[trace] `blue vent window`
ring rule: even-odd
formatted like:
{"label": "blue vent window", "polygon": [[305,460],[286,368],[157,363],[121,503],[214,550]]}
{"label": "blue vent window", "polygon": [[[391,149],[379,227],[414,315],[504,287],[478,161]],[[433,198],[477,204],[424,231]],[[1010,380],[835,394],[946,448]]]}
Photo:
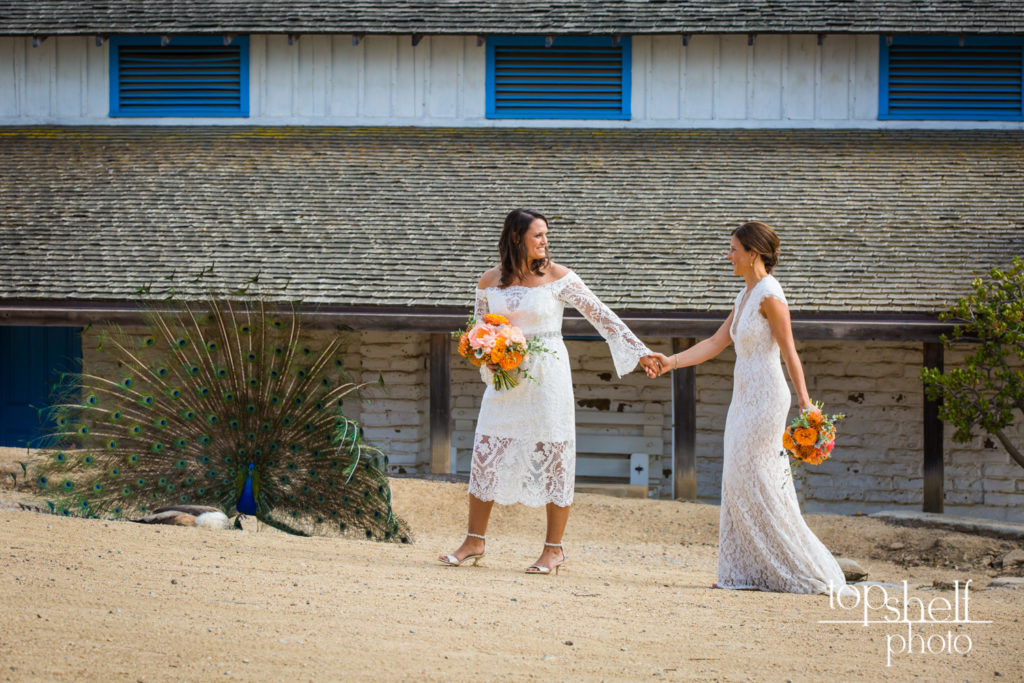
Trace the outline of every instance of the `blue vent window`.
{"label": "blue vent window", "polygon": [[884,37],[881,41],[880,119],[948,120],[1024,120],[1022,105],[1022,82],[1024,78],[1024,37],[986,37],[896,36],[890,45]]}
{"label": "blue vent window", "polygon": [[631,42],[627,36],[617,41],[610,37],[555,37],[550,46],[544,37],[487,37],[486,114],[488,118],[555,119],[630,119]]}
{"label": "blue vent window", "polygon": [[174,36],[168,45],[162,47],[160,37],[142,37],[113,37],[110,42],[111,58],[111,116],[130,117],[160,117],[171,116],[194,117],[247,117],[249,106],[249,37],[236,37],[226,46],[221,36],[201,37]]}

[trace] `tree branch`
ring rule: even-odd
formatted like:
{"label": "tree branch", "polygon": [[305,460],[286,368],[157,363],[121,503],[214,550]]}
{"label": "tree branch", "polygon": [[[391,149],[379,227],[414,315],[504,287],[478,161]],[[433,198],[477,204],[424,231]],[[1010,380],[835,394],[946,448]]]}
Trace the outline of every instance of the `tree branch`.
{"label": "tree branch", "polygon": [[996,430],[993,433],[1012,458],[1024,469],[1024,454],[1014,446],[1005,435],[1002,430]]}

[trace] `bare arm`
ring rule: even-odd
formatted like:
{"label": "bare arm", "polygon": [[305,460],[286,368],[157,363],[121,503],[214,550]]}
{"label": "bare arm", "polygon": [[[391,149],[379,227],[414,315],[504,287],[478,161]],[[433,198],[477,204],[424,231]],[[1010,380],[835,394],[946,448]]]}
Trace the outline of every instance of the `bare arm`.
{"label": "bare arm", "polygon": [[796,393],[801,410],[812,407],[807,388],[801,362],[796,350],[791,324],[789,309],[785,302],[773,297],[766,297],[762,303],[761,310],[767,318],[774,337],[780,349]]}
{"label": "bare arm", "polygon": [[659,354],[655,354],[659,359],[661,365],[660,374],[679,368],[697,365],[717,356],[732,343],[729,330],[735,313],[733,311],[712,336],[679,353],[666,357]]}

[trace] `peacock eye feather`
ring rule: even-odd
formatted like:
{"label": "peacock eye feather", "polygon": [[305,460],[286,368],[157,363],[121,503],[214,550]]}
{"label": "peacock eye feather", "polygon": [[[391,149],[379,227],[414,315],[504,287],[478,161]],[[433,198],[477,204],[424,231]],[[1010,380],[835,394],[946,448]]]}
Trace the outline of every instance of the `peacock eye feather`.
{"label": "peacock eye feather", "polygon": [[121,385],[126,388],[130,388],[132,386],[133,382],[132,378],[131,377],[127,377],[122,380]]}
{"label": "peacock eye feather", "polygon": [[147,405],[147,406],[152,405],[154,400],[152,396],[148,395],[144,395],[141,399],[142,404]]}
{"label": "peacock eye feather", "polygon": [[168,422],[166,418],[158,418],[154,421],[154,425],[159,428],[163,428],[167,426]]}
{"label": "peacock eye feather", "polygon": [[212,351],[216,351],[218,347],[217,343],[214,341],[210,341],[207,345],[208,350]]}
{"label": "peacock eye feather", "polygon": [[38,479],[38,483],[40,487],[46,487],[46,486],[48,482],[48,478],[44,476],[40,476]]}
{"label": "peacock eye feather", "polygon": [[209,395],[209,389],[206,387],[199,387],[198,389],[197,387],[197,392],[200,396],[205,397]]}
{"label": "peacock eye feather", "polygon": [[111,440],[107,442],[107,448],[110,449],[116,449],[118,445],[116,441],[115,440]]}
{"label": "peacock eye feather", "polygon": [[98,401],[97,397],[94,395],[90,395],[85,399],[85,403],[89,405],[96,405]]}
{"label": "peacock eye feather", "polygon": [[240,427],[240,423],[238,419],[233,419],[229,421],[229,426],[234,429],[238,429]]}
{"label": "peacock eye feather", "polygon": [[66,490],[72,490],[74,486],[73,482],[69,480],[65,480],[63,483],[63,488]]}
{"label": "peacock eye feather", "polygon": [[188,344],[188,339],[184,337],[176,339],[175,345],[180,349],[185,348]]}
{"label": "peacock eye feather", "polygon": [[134,464],[138,462],[139,456],[134,454],[130,455],[128,459],[130,463]]}
{"label": "peacock eye feather", "polygon": [[118,411],[114,411],[110,416],[110,419],[114,421],[118,421],[119,420],[123,417],[122,413]]}
{"label": "peacock eye feather", "polygon": [[231,402],[234,400],[234,396],[232,393],[228,392],[224,394],[223,395],[223,399],[227,402]]}
{"label": "peacock eye feather", "polygon": [[161,367],[157,368],[156,373],[159,377],[165,377],[168,371],[165,367]]}
{"label": "peacock eye feather", "polygon": [[146,480],[142,478],[139,478],[136,483],[137,487],[141,487],[145,486],[145,482]]}
{"label": "peacock eye feather", "polygon": [[181,397],[182,393],[180,389],[176,388],[172,388],[167,392],[172,398],[177,399]]}
{"label": "peacock eye feather", "polygon": [[57,452],[55,456],[56,461],[60,462],[64,462],[66,458],[66,457],[65,453],[61,452]]}
{"label": "peacock eye feather", "polygon": [[207,417],[207,421],[211,424],[216,424],[220,421],[219,420],[218,416],[214,414],[209,414]]}
{"label": "peacock eye feather", "polygon": [[228,373],[227,374],[227,370],[224,368],[219,368],[217,371],[217,376],[220,378],[226,378]]}
{"label": "peacock eye feather", "polygon": [[210,436],[204,434],[199,437],[199,440],[201,444],[205,445],[209,445],[211,442],[211,437],[208,437]]}
{"label": "peacock eye feather", "polygon": [[133,434],[140,434],[142,430],[140,426],[138,425],[132,425],[129,429],[129,431]]}
{"label": "peacock eye feather", "polygon": [[256,405],[251,403],[246,405],[246,411],[250,414],[254,414],[256,411]]}
{"label": "peacock eye feather", "polygon": [[187,440],[184,438],[180,438],[182,439],[178,439],[175,443],[176,445],[179,449],[184,448],[187,446]]}
{"label": "peacock eye feather", "polygon": [[189,368],[189,374],[194,376],[199,374],[200,370],[201,369],[197,366],[194,365]]}
{"label": "peacock eye feather", "polygon": [[155,452],[159,452],[163,450],[163,444],[159,442],[155,442],[152,446],[152,450]]}
{"label": "peacock eye feather", "polygon": [[154,338],[152,337],[145,337],[142,342],[143,347],[148,347],[153,346],[156,342]]}
{"label": "peacock eye feather", "polygon": [[193,411],[189,410],[185,410],[181,414],[183,418],[187,420],[191,420],[195,418],[195,414]]}

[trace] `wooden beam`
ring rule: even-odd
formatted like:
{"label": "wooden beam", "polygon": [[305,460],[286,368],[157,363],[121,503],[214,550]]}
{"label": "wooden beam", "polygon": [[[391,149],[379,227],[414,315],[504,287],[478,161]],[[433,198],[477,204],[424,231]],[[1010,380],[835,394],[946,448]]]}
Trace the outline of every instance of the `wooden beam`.
{"label": "wooden beam", "polygon": [[450,406],[451,392],[450,351],[451,342],[448,335],[443,333],[430,334],[429,395],[431,473],[450,473],[451,465],[451,410]]}
{"label": "wooden beam", "polygon": [[[933,401],[924,396],[923,426],[923,512],[943,513],[944,504],[943,422],[938,417],[942,399]],[[928,368],[937,368],[941,372],[944,366],[943,345],[935,341],[923,344],[924,366]]]}
{"label": "wooden beam", "polygon": [[[672,371],[673,452],[674,465],[673,494],[674,499],[696,500],[697,495],[696,456],[696,387],[694,366]],[[694,339],[673,338],[672,343],[673,354],[693,346]]]}
{"label": "wooden beam", "polygon": [[[794,313],[792,324],[795,337],[804,340],[880,341],[903,342],[938,342],[941,334],[951,334],[953,325],[937,321],[934,316],[915,314],[836,314],[828,315]],[[396,331],[416,333],[438,333],[456,329],[464,325],[468,309],[459,307],[417,308],[373,306],[353,307],[322,304],[300,306],[304,324],[328,329],[345,327],[357,330]],[[0,325],[61,326],[112,323],[124,325],[136,324],[144,320],[138,302],[38,301],[0,301]],[[662,315],[650,312],[623,312],[618,315],[639,336],[676,337],[683,338],[711,336],[725,319],[725,314],[685,313]],[[575,311],[566,311],[562,334],[596,336],[594,328]]]}

